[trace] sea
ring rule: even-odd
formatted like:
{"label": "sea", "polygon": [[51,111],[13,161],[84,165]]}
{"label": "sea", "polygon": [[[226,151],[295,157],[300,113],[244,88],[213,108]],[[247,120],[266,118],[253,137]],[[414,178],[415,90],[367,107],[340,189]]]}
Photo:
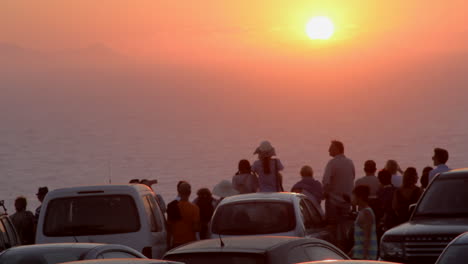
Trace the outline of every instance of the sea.
{"label": "sea", "polygon": [[1,81],[0,114],[0,200],[4,200],[9,213],[14,213],[14,199],[24,195],[28,201],[28,209],[33,211],[39,204],[35,195],[39,187],[46,186],[50,189],[88,185],[127,184],[130,179],[157,179],[158,183],[152,187],[168,202],[176,197],[176,185],[179,180],[185,180],[192,184],[193,199],[197,189],[204,187],[211,189],[222,180],[230,180],[237,170],[238,161],[242,159],[255,160],[254,150],[264,139],[271,142],[285,167],[283,174],[285,190],[289,190],[300,178],[299,171],[304,164],[313,167],[315,179],[321,180],[324,168],[329,159],[328,148],[331,140],[341,140],[345,146],[345,154],[354,161],[358,178],[364,176],[363,165],[367,159],[375,160],[380,170],[388,159],[397,159],[402,169],[413,165],[420,173],[425,166],[433,165],[431,158],[435,147],[445,147],[451,155],[448,164],[451,168],[468,167],[468,107],[463,103],[466,93],[463,89],[448,93],[414,92],[412,97],[398,96],[405,91],[386,87],[387,94],[398,94],[384,100],[385,95],[361,91],[357,95],[350,92],[345,96],[326,95],[326,90],[292,91],[282,87],[254,90],[258,83],[238,84],[226,89],[223,78],[185,78],[164,74],[158,77],[150,76],[145,79],[114,74],[54,72],[28,73],[25,78],[7,76]]}

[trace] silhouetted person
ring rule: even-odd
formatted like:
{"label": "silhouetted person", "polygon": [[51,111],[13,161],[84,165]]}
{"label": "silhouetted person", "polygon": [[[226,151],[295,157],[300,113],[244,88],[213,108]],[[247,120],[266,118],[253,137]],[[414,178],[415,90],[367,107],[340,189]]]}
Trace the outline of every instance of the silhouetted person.
{"label": "silhouetted person", "polygon": [[[180,217],[179,219],[175,219],[169,216],[168,223],[169,233],[172,239],[172,246],[175,247],[194,241],[196,241],[196,232],[200,232],[200,211],[197,205],[194,204],[189,201],[189,198],[191,194],[191,186],[187,182],[183,182],[179,184],[177,189],[180,200],[178,201],[176,200],[170,203],[172,204],[176,204]],[[168,213],[169,215],[169,208]]]}
{"label": "silhouetted person", "polygon": [[10,216],[10,220],[11,219],[21,240],[21,244],[24,245],[33,244],[35,239],[35,234],[34,230],[35,226],[34,220],[35,222],[34,214],[30,211],[26,210],[27,205],[27,201],[25,197],[18,197],[15,201],[15,205],[16,213]]}
{"label": "silhouetted person", "polygon": [[232,184],[235,189],[241,194],[250,193],[254,193],[258,191],[259,185],[258,179],[256,175],[252,172],[251,166],[248,160],[241,160],[238,165],[238,172],[233,176],[232,180]]}
{"label": "silhouetted person", "polygon": [[364,185],[369,187],[370,189],[370,199],[375,199],[377,194],[377,192],[380,187],[380,183],[378,179],[375,174],[377,170],[376,163],[372,160],[367,160],[364,165],[364,168],[365,176],[356,180],[355,185],[355,186]]}
{"label": "silhouetted person", "polygon": [[351,198],[355,177],[355,168],[353,162],[344,155],[344,146],[342,142],[338,141],[332,141],[329,149],[329,153],[332,158],[326,166],[322,182],[324,190],[326,216],[335,245],[342,249],[345,249],[346,237],[346,226],[351,207]]}
{"label": "silhouetted person", "polygon": [[139,184],[143,184],[149,187],[153,193],[154,196],[163,214],[166,212],[167,208],[166,209],[166,204],[163,198],[160,194],[155,193],[152,187],[153,184],[157,184],[158,182],[156,179],[152,180],[142,179]]}
{"label": "silhouetted person", "polygon": [[435,176],[441,173],[451,170],[446,164],[449,158],[449,154],[447,150],[440,148],[435,148],[434,150],[434,154],[432,158],[433,159],[433,163],[435,167],[429,174],[429,183],[432,181]]}
{"label": "silhouetted person", "polygon": [[37,227],[37,225],[39,218],[42,205],[42,203],[45,197],[48,192],[48,187],[40,187],[37,192],[36,195],[41,204],[41,205],[38,206],[35,211],[35,224]]}
{"label": "silhouetted person", "polygon": [[192,202],[199,207],[200,213],[200,221],[201,225],[200,232],[200,239],[208,239],[210,236],[209,228],[209,224],[215,208],[217,204],[217,200],[213,198],[213,197],[209,189],[205,188],[202,188],[197,191],[197,198]]}
{"label": "silhouetted person", "polygon": [[303,166],[300,171],[300,176],[301,174],[302,179],[293,186],[291,191],[293,192],[302,193],[306,195],[310,200],[315,200],[319,205],[323,199],[323,191],[322,184],[318,181],[314,179],[313,174],[313,169],[309,166]]}
{"label": "silhouetted person", "polygon": [[390,172],[392,176],[392,185],[398,188],[402,186],[403,178],[401,174],[403,173],[398,163],[394,160],[388,160],[384,169]]}
{"label": "silhouetted person", "polygon": [[393,186],[392,181],[392,175],[389,171],[385,170],[381,170],[378,174],[378,178],[380,182],[381,186],[377,193],[377,198],[379,206],[379,209],[375,212],[379,220],[377,232],[379,239],[384,232],[396,226],[397,222],[395,213],[393,209],[393,197],[395,192],[397,188]]}
{"label": "silhouetted person", "polygon": [[403,177],[403,185],[395,191],[393,199],[392,206],[395,212],[397,219],[397,223],[400,224],[408,221],[410,216],[409,209],[409,205],[417,203],[423,191],[415,185],[418,181],[418,177],[416,169],[412,167],[410,167],[405,170]]}
{"label": "silhouetted person", "polygon": [[378,244],[377,240],[375,216],[373,211],[370,207],[368,202],[370,190],[369,186],[362,185],[354,187],[353,194],[353,205],[358,206],[358,214],[354,224],[354,245],[350,255],[353,259],[372,260],[376,260],[378,252]]}
{"label": "silhouetted person", "polygon": [[421,185],[421,187],[423,190],[427,189],[427,188],[429,184],[429,174],[433,169],[432,167],[428,166],[423,169],[420,181]]}
{"label": "silhouetted person", "polygon": [[258,175],[259,185],[259,192],[279,192],[283,191],[282,180],[279,172],[283,170],[284,167],[279,159],[273,159],[274,156],[276,156],[276,151],[268,141],[263,141],[260,145],[255,151],[254,154],[258,154],[258,159],[253,163],[252,170],[254,172]]}

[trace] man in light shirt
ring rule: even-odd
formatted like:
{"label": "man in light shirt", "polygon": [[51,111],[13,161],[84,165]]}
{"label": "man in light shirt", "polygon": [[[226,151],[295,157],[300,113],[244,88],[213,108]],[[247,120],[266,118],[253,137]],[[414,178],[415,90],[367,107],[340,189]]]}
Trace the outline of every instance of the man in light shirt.
{"label": "man in light shirt", "polygon": [[329,149],[329,153],[332,158],[326,166],[322,182],[324,188],[325,204],[326,216],[330,230],[337,246],[344,249],[346,240],[345,234],[346,232],[346,221],[349,215],[351,207],[351,197],[354,186],[355,174],[355,168],[352,160],[348,159],[344,154],[344,146],[342,142],[338,141],[332,141]]}
{"label": "man in light shirt", "polygon": [[364,177],[360,178],[355,182],[355,186],[363,185],[368,186],[370,190],[369,199],[372,199],[371,200],[376,198],[377,192],[380,187],[380,183],[378,179],[375,174],[377,170],[376,164],[375,161],[371,160],[367,160],[364,165],[364,171],[366,175]]}
{"label": "man in light shirt", "polygon": [[431,182],[436,175],[451,170],[446,164],[447,160],[448,162],[449,155],[448,151],[444,149],[440,148],[435,148],[434,151],[434,156],[432,157],[434,164],[435,168],[429,173],[429,183]]}

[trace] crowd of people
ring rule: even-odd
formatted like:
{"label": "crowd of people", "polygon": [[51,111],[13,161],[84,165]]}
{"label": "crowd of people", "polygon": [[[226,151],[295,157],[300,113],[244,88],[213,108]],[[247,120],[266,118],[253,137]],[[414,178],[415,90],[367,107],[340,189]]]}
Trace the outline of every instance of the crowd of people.
{"label": "crowd of people", "polygon": [[[435,175],[450,170],[446,164],[449,157],[447,149],[434,148],[433,163],[435,167],[426,167],[422,170],[420,182],[422,187],[417,186],[419,177],[415,167],[408,167],[403,171],[395,160],[388,160],[384,168],[378,170],[375,160],[367,160],[363,166],[364,176],[356,179],[356,171],[353,161],[345,156],[344,144],[339,141],[332,141],[329,148],[329,154],[332,158],[325,167],[322,182],[315,179],[312,167],[305,165],[300,170],[301,179],[291,187],[291,192],[301,193],[320,204],[324,199],[324,205],[327,224],[334,244],[343,250],[347,248],[346,241],[349,241],[349,218],[355,213],[353,237],[354,244],[349,253],[355,259],[377,259],[379,238],[387,230],[409,220],[410,215],[409,210],[410,205],[416,203]],[[167,214],[169,244],[174,247],[197,240],[209,238],[209,224],[214,211],[219,202],[226,197],[238,194],[261,192],[280,192],[284,191],[281,171],[284,167],[270,142],[264,140],[254,152],[259,158],[251,165],[248,160],[239,160],[237,173],[229,180],[223,180],[212,189],[204,188],[198,190],[195,199],[191,201],[190,197],[192,193],[191,186],[186,180],[177,183],[177,197],[166,205],[160,194],[155,194],[155,198],[159,204],[162,212]],[[40,212],[40,206],[35,215],[26,210],[26,198],[20,197],[15,202],[16,212],[11,218],[24,244],[34,243],[34,228]],[[144,184],[150,187],[158,181],[132,179],[131,184]],[[43,201],[48,187],[41,187],[37,194],[39,201]],[[215,200],[214,195],[220,198]]]}

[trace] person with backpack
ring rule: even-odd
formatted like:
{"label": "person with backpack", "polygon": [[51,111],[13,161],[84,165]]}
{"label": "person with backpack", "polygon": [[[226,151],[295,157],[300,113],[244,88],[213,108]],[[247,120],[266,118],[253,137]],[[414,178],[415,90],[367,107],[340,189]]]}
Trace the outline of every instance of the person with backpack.
{"label": "person with backpack", "polygon": [[252,173],[250,162],[244,159],[239,162],[238,168],[238,172],[233,176],[232,180],[232,184],[233,186],[240,194],[253,193],[257,192],[259,186],[258,179],[256,175]]}
{"label": "person with backpack", "polygon": [[258,175],[259,187],[259,192],[283,192],[282,179],[280,171],[284,170],[284,166],[278,158],[273,158],[276,154],[276,152],[269,141],[263,141],[260,145],[255,151],[254,154],[258,154],[258,160],[255,161],[252,166],[252,171]]}

